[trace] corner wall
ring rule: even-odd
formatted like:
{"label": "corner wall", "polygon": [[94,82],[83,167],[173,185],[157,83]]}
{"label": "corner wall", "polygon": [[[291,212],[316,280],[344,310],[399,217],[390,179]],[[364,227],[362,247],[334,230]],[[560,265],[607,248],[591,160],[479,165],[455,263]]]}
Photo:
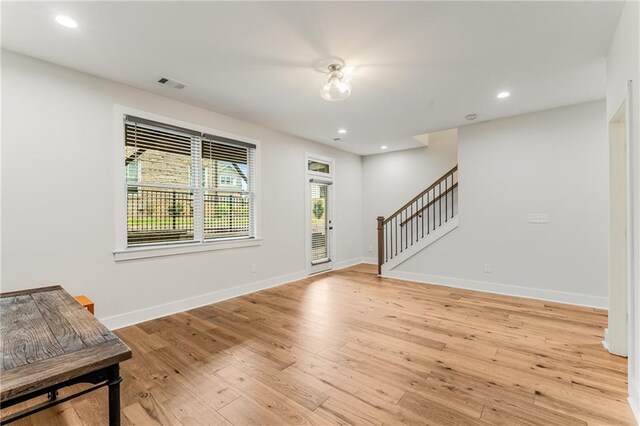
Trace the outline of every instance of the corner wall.
{"label": "corner wall", "polygon": [[[205,304],[306,276],[304,194],[304,153],[310,152],[334,158],[336,163],[335,191],[336,267],[360,260],[362,251],[361,216],[361,186],[361,160],[359,156],[86,74],[11,52],[2,50],[2,253],[1,288],[7,291],[61,283],[71,294],[85,294],[94,300],[98,317],[111,327],[117,327]],[[261,246],[187,254],[115,263],[113,257],[115,224],[113,142],[115,103],[203,126],[261,140]],[[257,264],[257,273],[251,273],[250,264]]]}
{"label": "corner wall", "polygon": [[[608,154],[605,101],[597,101],[461,127],[458,132],[459,196],[459,227],[392,271],[389,276],[472,289],[607,308]],[[528,224],[529,213],[549,213],[549,224]],[[366,176],[367,166],[363,166],[365,189],[372,183]],[[485,264],[490,264],[491,273],[484,273]],[[386,167],[379,167],[379,173],[386,173]],[[399,181],[396,186],[403,187],[406,182]]]}

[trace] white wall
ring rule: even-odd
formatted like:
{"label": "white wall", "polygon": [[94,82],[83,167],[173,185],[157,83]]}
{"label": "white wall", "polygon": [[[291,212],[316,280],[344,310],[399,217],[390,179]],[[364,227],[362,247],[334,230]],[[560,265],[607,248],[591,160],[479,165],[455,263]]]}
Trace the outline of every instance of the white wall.
{"label": "white wall", "polygon": [[457,141],[454,134],[444,132],[429,138],[429,146],[427,147],[362,157],[363,205],[363,248],[365,257],[372,262],[377,262],[377,216],[383,216],[387,217],[453,167],[457,161],[456,145]]}
{"label": "white wall", "polygon": [[[509,294],[603,307],[607,307],[608,153],[604,100],[466,126],[458,130],[459,198],[459,227],[392,271],[391,276]],[[549,213],[550,224],[528,224],[528,213]],[[484,273],[485,263],[491,263],[492,273]],[[366,188],[370,183],[366,176],[363,181]]]}
{"label": "white wall", "polygon": [[607,55],[607,118],[611,119],[627,96],[627,80],[633,80],[633,92],[631,144],[633,176],[634,211],[633,226],[634,251],[633,258],[633,289],[631,298],[633,305],[630,311],[630,320],[628,349],[629,361],[629,386],[630,402],[637,419],[640,421],[640,339],[638,335],[640,331],[640,198],[640,32],[640,4],[636,1],[627,1]]}
{"label": "white wall", "polygon": [[[362,253],[361,212],[361,187],[361,158],[355,155],[109,81],[10,52],[2,51],[2,292],[59,283],[72,294],[86,294],[96,302],[96,316],[115,326],[180,309],[304,276],[305,270],[304,176],[303,165],[305,151],[332,157],[336,160],[335,197],[336,265],[359,259]],[[114,144],[114,103],[199,125],[261,140],[262,246],[114,263],[114,172],[113,156]],[[155,310],[141,310],[163,304],[170,304]],[[250,273],[251,263],[257,264],[257,273]]]}

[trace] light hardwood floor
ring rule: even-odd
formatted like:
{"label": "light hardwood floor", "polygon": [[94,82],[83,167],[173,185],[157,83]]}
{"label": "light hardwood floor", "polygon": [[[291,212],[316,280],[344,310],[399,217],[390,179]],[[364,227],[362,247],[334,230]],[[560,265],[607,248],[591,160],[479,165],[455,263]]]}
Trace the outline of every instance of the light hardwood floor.
{"label": "light hardwood floor", "polygon": [[[635,424],[626,400],[626,359],[609,355],[601,346],[607,311],[378,278],[372,265],[360,265],[119,330],[117,334],[135,351],[133,359],[122,364],[123,424],[238,424],[373,424],[512,425]],[[106,390],[101,390],[16,423],[22,425],[63,424],[101,424],[107,416]]]}

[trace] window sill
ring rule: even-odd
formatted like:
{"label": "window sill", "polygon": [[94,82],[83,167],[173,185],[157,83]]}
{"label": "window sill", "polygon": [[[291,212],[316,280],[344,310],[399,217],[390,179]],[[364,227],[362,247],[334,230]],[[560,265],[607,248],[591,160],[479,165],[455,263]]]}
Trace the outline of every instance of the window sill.
{"label": "window sill", "polygon": [[259,246],[262,244],[262,240],[258,238],[250,238],[252,239],[225,240],[200,243],[194,243],[149,247],[138,247],[121,250],[117,250],[112,253],[116,262],[148,258],[169,256],[208,251],[223,250],[246,247]]}

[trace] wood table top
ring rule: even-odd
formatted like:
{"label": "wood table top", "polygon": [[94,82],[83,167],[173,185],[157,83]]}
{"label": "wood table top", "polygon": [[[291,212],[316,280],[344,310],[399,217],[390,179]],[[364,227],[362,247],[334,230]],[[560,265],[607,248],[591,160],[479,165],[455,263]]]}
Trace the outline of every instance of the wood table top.
{"label": "wood table top", "polygon": [[121,340],[78,303],[60,285],[12,292],[0,293],[0,352],[2,356],[0,367],[0,402],[44,388],[120,362],[132,357],[132,352]]}

